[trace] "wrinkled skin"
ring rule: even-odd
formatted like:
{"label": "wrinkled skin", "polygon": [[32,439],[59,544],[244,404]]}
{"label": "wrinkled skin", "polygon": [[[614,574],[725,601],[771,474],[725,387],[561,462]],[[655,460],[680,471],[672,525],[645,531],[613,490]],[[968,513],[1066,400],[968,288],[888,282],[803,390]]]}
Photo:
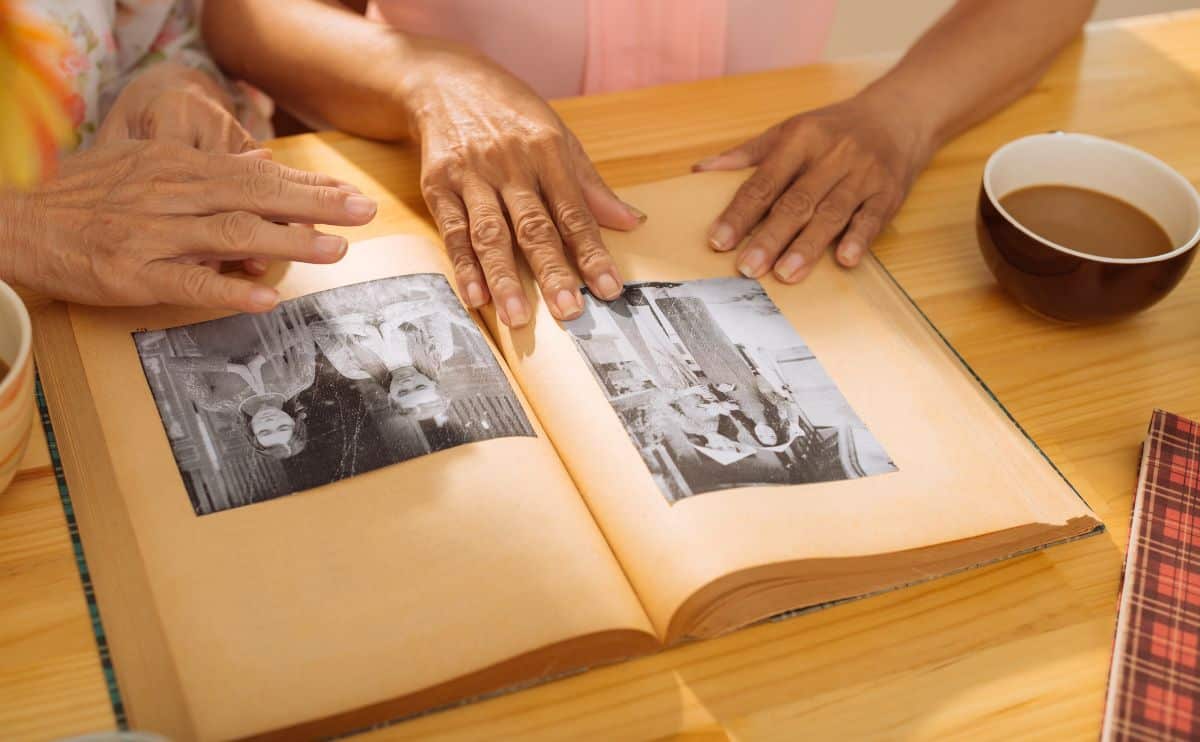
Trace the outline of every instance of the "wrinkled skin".
{"label": "wrinkled skin", "polygon": [[146,305],[162,303],[253,311],[271,310],[279,299],[274,290],[243,278],[221,274],[213,265],[249,259],[334,263],[345,254],[346,239],[320,233],[307,226],[279,222],[361,225],[372,219],[377,206],[352,187],[330,177],[289,168],[254,155],[209,154],[180,144],[126,140],[66,157],[56,178],[29,192],[0,194],[0,271],[0,276],[59,299],[97,305]]}

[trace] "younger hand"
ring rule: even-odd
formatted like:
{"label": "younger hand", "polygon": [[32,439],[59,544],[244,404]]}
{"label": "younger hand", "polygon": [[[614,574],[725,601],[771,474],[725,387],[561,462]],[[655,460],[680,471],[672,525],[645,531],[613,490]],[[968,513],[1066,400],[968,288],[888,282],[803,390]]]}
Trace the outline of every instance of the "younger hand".
{"label": "younger hand", "polygon": [[837,259],[843,266],[854,267],[903,202],[915,178],[932,154],[929,138],[896,107],[889,107],[865,94],[831,106],[794,116],[738,147],[694,165],[695,171],[736,169],[758,166],[709,230],[710,247],[721,252],[734,249],[747,235],[751,235],[737,262],[739,272],[757,279],[773,269],[776,278],[787,283],[797,283],[809,274],[829,246],[836,244]]}
{"label": "younger hand", "polygon": [[175,62],[161,62],[148,67],[125,86],[100,126],[95,143],[99,146],[129,139],[169,141],[211,152],[235,154],[256,149],[258,145],[234,117],[232,104],[223,90],[208,74]]}
{"label": "younger hand", "polygon": [[98,305],[145,305],[164,303],[258,312],[270,310],[279,300],[274,289],[213,270],[221,262],[277,259],[316,263],[336,263],[348,249],[345,238],[320,233],[302,224],[281,225],[276,222],[360,225],[372,220],[377,206],[353,187],[330,177],[293,169],[256,157],[204,153],[190,147],[159,142],[120,142],[64,158],[57,177],[26,193],[0,193],[0,279],[13,281],[58,299]]}

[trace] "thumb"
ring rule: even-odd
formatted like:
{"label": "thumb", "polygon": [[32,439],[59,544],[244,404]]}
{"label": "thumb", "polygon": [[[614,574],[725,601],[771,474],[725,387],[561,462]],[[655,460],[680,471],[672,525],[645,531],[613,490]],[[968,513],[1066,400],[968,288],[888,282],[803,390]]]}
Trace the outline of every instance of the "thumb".
{"label": "thumb", "polygon": [[757,164],[763,159],[773,146],[776,137],[777,127],[772,127],[761,134],[733,148],[695,163],[692,168],[693,172],[698,172],[722,170],[736,170],[746,168]]}
{"label": "thumb", "polygon": [[576,138],[571,135],[570,140],[573,165],[586,203],[598,224],[605,227],[626,231],[632,230],[646,220],[646,215],[639,210],[623,201],[616,195],[602,178]]}

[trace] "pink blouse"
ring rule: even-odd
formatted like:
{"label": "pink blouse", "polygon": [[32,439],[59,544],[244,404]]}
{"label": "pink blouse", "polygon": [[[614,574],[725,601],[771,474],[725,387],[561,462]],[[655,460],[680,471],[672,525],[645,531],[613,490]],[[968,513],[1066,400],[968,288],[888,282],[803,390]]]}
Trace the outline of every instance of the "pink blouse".
{"label": "pink blouse", "polygon": [[542,97],[551,98],[605,92],[804,64],[820,58],[833,20],[835,0],[372,0],[367,14],[408,32],[460,42],[480,50],[531,85]]}

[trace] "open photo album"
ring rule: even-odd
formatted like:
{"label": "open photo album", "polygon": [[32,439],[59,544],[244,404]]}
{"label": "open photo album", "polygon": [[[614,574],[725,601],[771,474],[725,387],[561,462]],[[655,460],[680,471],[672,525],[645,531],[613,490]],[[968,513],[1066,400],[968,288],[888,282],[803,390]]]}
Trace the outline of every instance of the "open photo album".
{"label": "open photo album", "polygon": [[727,202],[744,173],[691,176],[623,190],[650,218],[635,232],[604,234],[627,284],[621,297],[608,303],[586,293],[583,316],[560,324],[538,303],[530,326],[514,331],[463,307],[441,246],[423,237],[393,236],[356,243],[338,266],[291,265],[277,271],[283,302],[269,314],[228,316],[183,308],[103,309],[56,305],[39,317],[38,362],[119,685],[132,726],[186,740],[334,734],[717,635],[787,612],[887,590],[1102,530],[1095,515],[872,258],[851,272],[827,260],[799,287],[735,277],[730,257],[705,248],[706,220]]}

